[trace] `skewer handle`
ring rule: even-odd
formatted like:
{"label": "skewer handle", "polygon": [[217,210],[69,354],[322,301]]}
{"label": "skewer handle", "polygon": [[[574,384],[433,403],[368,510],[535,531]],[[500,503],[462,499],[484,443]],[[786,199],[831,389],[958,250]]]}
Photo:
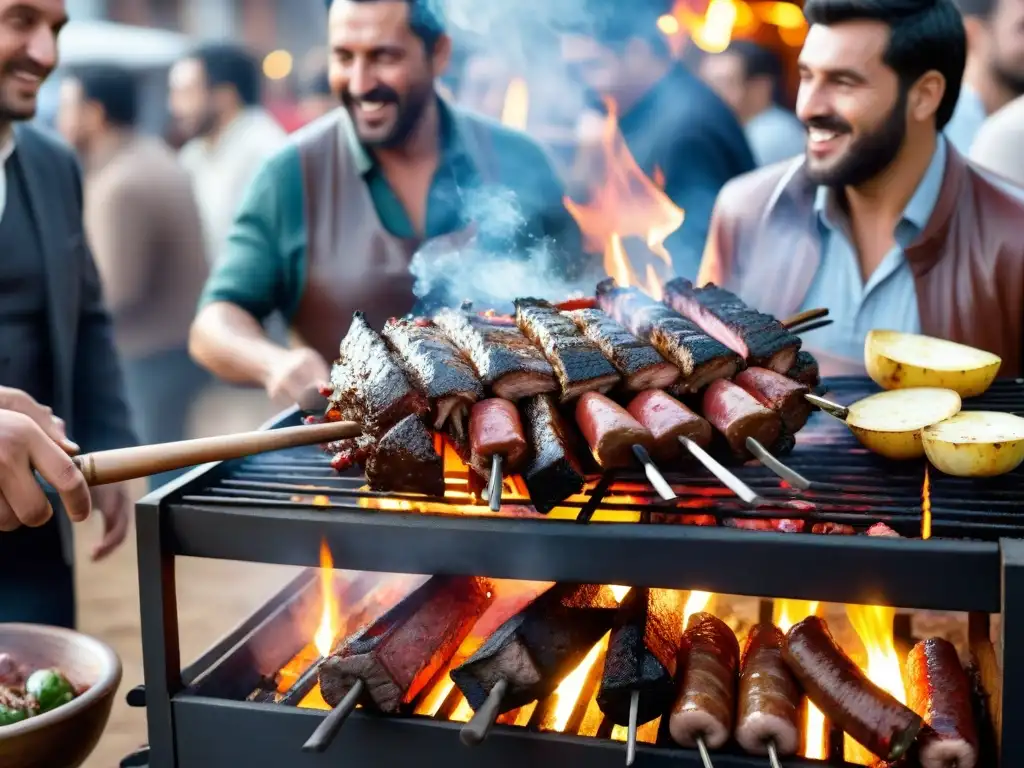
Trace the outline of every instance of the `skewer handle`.
{"label": "skewer handle", "polygon": [[504,698],[508,685],[507,681],[503,678],[497,681],[491,690],[486,701],[475,713],[473,717],[460,731],[460,739],[464,745],[472,747],[480,745],[486,739],[498,716],[500,706]]}
{"label": "skewer handle", "polygon": [[831,319],[825,319],[814,322],[803,324],[790,328],[791,333],[798,335],[802,335],[830,326],[835,322]]}
{"label": "skewer handle", "polygon": [[714,768],[711,758],[703,738],[697,738],[696,742],[704,768]]}
{"label": "skewer handle", "polygon": [[767,746],[769,759],[772,768],[782,768],[774,742],[768,742]]}
{"label": "skewer handle", "polygon": [[787,319],[782,322],[783,326],[789,329],[802,324],[828,316],[829,312],[828,308],[817,308],[804,311]]}
{"label": "skewer handle", "polygon": [[347,694],[319,725],[303,746],[301,751],[313,753],[322,753],[329,747],[351,713],[355,708],[363,692],[365,685],[363,679],[358,679]]}
{"label": "skewer handle", "polygon": [[492,464],[488,489],[490,510],[494,512],[499,512],[501,508],[503,485],[503,479],[502,475],[503,467],[503,457],[499,454],[492,455]]}
{"label": "skewer handle", "polygon": [[812,488],[812,482],[774,457],[760,442],[751,437],[746,437],[746,445],[749,451],[767,468],[791,486],[804,491]]}
{"label": "skewer handle", "polygon": [[360,436],[363,427],[353,422],[331,422],[320,424],[256,431],[83,454],[72,459],[91,487],[140,478],[214,461],[221,461],[300,446],[320,444]]}
{"label": "skewer handle", "polygon": [[634,454],[638,461],[644,466],[645,472],[649,482],[663,500],[670,501],[676,499],[677,495],[665,479],[658,467],[653,461],[645,448],[640,445],[633,445],[632,448]]}
{"label": "skewer handle", "polygon": [[720,481],[749,506],[758,506],[762,500],[752,489],[705,451],[691,439],[686,437],[678,437],[680,443]]}
{"label": "skewer handle", "polygon": [[804,396],[809,402],[830,415],[842,421],[846,420],[849,413],[849,409],[843,406],[821,397],[811,394],[805,394]]}
{"label": "skewer handle", "polygon": [[638,713],[640,692],[637,690],[631,693],[627,741],[626,765],[631,766],[635,759],[635,752],[637,736],[637,729]]}

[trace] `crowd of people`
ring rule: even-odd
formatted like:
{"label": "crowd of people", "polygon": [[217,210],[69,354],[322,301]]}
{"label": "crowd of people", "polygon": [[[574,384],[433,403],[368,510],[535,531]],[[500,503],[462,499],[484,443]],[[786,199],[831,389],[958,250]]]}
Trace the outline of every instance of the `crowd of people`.
{"label": "crowd of people", "polygon": [[[475,247],[529,259],[542,241],[555,256],[536,266],[562,281],[598,264],[564,202],[568,188],[594,170],[587,163],[561,164],[543,141],[478,113],[498,111],[509,71],[485,51],[462,59],[463,79],[448,87],[454,43],[434,5],[420,0],[335,0],[328,5],[326,69],[303,87],[302,127],[289,135],[262,105],[260,64],[231,44],[202,44],[170,68],[168,109],[184,145],[179,151],[137,129],[138,92],[130,71],[99,65],[67,73],[60,85],[59,139],[32,125],[39,88],[57,67],[59,32],[67,20],[64,0],[0,0],[0,619],[73,626],[74,602],[68,524],[99,510],[106,532],[94,555],[100,559],[122,543],[129,526],[131,499],[124,484],[89,489],[68,456],[78,452],[181,439],[190,406],[210,380],[263,388],[276,401],[295,404],[322,385],[353,310],[364,310],[373,324],[410,312],[415,302],[409,261],[423,247],[456,248],[473,238]],[[684,224],[665,241],[675,274],[727,287],[761,310],[783,317],[811,307],[828,307],[835,324],[805,339],[826,374],[862,372],[863,336],[874,327],[919,332],[987,349],[1003,357],[1003,375],[1021,375],[1024,331],[1024,5],[1018,0],[808,0],[795,110],[787,108],[787,74],[774,51],[745,41],[685,63],[657,29],[657,8],[609,2],[602,12],[558,26],[559,57],[579,98],[577,145],[582,158],[612,104],[621,134],[638,165],[685,214]],[[478,190],[501,190],[516,201],[520,221],[484,238],[467,201]]]}

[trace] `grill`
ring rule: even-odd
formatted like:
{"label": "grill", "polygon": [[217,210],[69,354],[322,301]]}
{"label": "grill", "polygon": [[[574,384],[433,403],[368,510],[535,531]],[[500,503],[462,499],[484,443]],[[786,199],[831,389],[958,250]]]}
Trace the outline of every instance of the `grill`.
{"label": "grill", "polygon": [[[607,476],[545,517],[535,514],[511,480],[506,480],[504,509],[496,514],[469,502],[464,471],[448,471],[446,499],[368,492],[361,477],[336,475],[319,449],[295,450],[206,466],[139,502],[137,516],[146,689],[131,696],[148,707],[150,765],[163,768],[220,764],[329,765],[341,757],[390,766],[409,759],[432,766],[513,766],[528,760],[548,766],[575,760],[596,766],[622,765],[622,745],[608,739],[611,726],[587,712],[583,695],[563,733],[546,732],[553,703],[543,702],[516,728],[498,728],[478,750],[460,748],[453,716],[458,696],[440,701],[434,714],[390,720],[355,712],[332,747],[322,756],[298,751],[323,716],[323,711],[271,703],[266,680],[312,637],[311,628],[296,617],[316,615],[316,571],[308,571],[184,671],[179,658],[173,564],[176,556],[205,557],[314,567],[322,539],[329,545],[337,569],[405,574],[483,574],[494,578],[632,585],[860,604],[884,603],[902,608],[970,612],[971,642],[988,659],[988,614],[1002,613],[1003,673],[986,671],[1003,766],[1024,765],[1024,739],[1011,731],[1024,713],[1024,666],[1015,650],[1024,639],[1024,523],[1017,515],[1024,472],[986,481],[961,480],[926,471],[923,462],[889,463],[864,451],[842,425],[819,413],[800,435],[799,446],[785,462],[813,482],[810,491],[794,491],[756,462],[735,470],[766,502],[756,510],[745,507],[700,467],[662,467],[680,499],[663,504],[636,473]],[[680,524],[693,514],[729,518],[802,518],[853,525],[860,531],[881,520],[901,534],[902,539],[761,532]],[[664,735],[641,728],[641,765],[700,766],[698,753],[663,745]],[[964,403],[966,409],[1024,412],[1024,380],[999,380],[985,396]],[[846,405],[876,390],[865,378],[828,379],[828,397]],[[765,758],[719,754],[715,767],[766,766]],[[312,684],[299,676],[284,703],[296,703]],[[271,426],[298,424],[299,414],[289,411]],[[786,766],[821,764],[788,758]]]}

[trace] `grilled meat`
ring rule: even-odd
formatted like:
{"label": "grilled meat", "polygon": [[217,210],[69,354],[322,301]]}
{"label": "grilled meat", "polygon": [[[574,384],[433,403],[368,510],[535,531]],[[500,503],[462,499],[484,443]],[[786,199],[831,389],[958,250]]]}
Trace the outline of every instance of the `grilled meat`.
{"label": "grilled meat", "polygon": [[693,748],[700,738],[709,749],[717,749],[723,746],[731,734],[735,711],[739,649],[738,642],[732,630],[718,618],[708,613],[697,613],[690,617],[684,636],[680,662],[681,678],[677,700],[672,707],[669,724],[670,735],[677,744]]}
{"label": "grilled meat", "polygon": [[471,451],[470,466],[485,479],[489,479],[491,468],[491,460],[494,455],[500,455],[504,460],[503,472],[509,474],[519,473],[527,456],[528,446],[519,414],[515,405],[506,400],[492,398],[476,403],[471,410],[470,423],[470,437]]}
{"label": "grilled meat", "polygon": [[754,626],[749,633],[743,654],[739,686],[738,717],[736,729],[736,739],[747,753],[763,755],[768,753],[768,745],[773,744],[781,756],[794,755],[799,745],[801,692],[795,679],[781,658],[784,635],[776,625],[768,623]]}
{"label": "grilled meat", "polygon": [[382,335],[396,355],[411,381],[430,402],[434,429],[441,429],[451,417],[457,429],[465,427],[467,409],[483,396],[483,386],[472,367],[455,346],[435,324],[421,320],[391,319],[385,326]]}
{"label": "grilled meat", "polygon": [[451,678],[475,711],[482,706],[491,690],[499,680],[505,680],[508,686],[498,712],[506,712],[550,695],[566,675],[579,664],[590,650],[612,626],[618,604],[608,586],[558,584],[544,593],[525,608],[502,624],[469,659],[451,671]]}
{"label": "grilled meat", "polygon": [[589,391],[606,392],[620,381],[619,374],[604,356],[599,347],[585,335],[570,318],[546,301],[529,298],[515,300],[517,326],[520,330],[542,350],[554,369],[561,388],[561,402],[568,402]]}
{"label": "grilled meat", "polygon": [[484,579],[472,577],[434,576],[383,616],[348,639],[319,666],[319,681],[324,700],[333,707],[337,706],[357,680],[362,680],[365,686],[362,704],[384,713],[395,714],[408,707],[428,683],[450,660],[490,603],[490,584]]}
{"label": "grilled meat", "polygon": [[767,447],[774,446],[782,430],[782,422],[778,415],[765,407],[741,387],[731,381],[719,380],[710,385],[703,396],[703,414],[725,439],[733,455],[740,460],[750,457],[745,440],[750,436]]}
{"label": "grilled meat", "polygon": [[513,325],[491,322],[479,315],[462,310],[443,309],[434,317],[434,322],[473,365],[482,382],[491,389],[496,396],[512,401],[538,394],[557,391],[558,385],[553,369],[538,348]]}
{"label": "grilled meat", "polygon": [[660,390],[649,390],[639,394],[628,404],[627,411],[650,431],[654,439],[652,455],[655,459],[669,461],[679,457],[682,449],[678,438],[687,437],[705,449],[711,442],[713,434],[711,425],[702,417],[674,398]]}
{"label": "grilled meat", "polygon": [[918,737],[922,768],[974,768],[978,761],[979,742],[972,707],[971,683],[961,664],[956,648],[943,638],[930,638],[916,644],[907,658],[907,702],[909,707],[925,720],[926,726]]}
{"label": "grilled meat", "polygon": [[649,343],[634,336],[624,327],[599,309],[582,309],[567,313],[589,340],[595,344],[623,378],[624,389],[637,392],[649,389],[662,389],[670,387],[679,377],[679,369],[664,359]]}
{"label": "grilled meat", "polygon": [[575,412],[577,424],[590,447],[592,454],[603,469],[624,468],[634,464],[633,445],[639,445],[649,451],[653,446],[653,437],[649,430],[622,407],[603,395],[593,392],[587,392],[577,401]]}
{"label": "grilled meat", "polygon": [[818,386],[821,382],[818,362],[810,352],[805,350],[801,350],[796,357],[795,363],[786,375],[790,378],[812,389]]}
{"label": "grilled meat", "polygon": [[742,358],[723,344],[709,336],[697,326],[670,308],[634,288],[620,288],[610,279],[599,284],[596,291],[601,309],[622,325],[632,334],[649,343],[665,358],[680,370],[681,375],[673,390],[680,393],[697,392],[713,380],[732,377],[742,366]]}
{"label": "grilled meat", "polygon": [[333,389],[330,401],[332,408],[337,408],[345,419],[358,422],[363,426],[364,433],[379,437],[407,416],[421,416],[429,411],[429,404],[425,397],[414,388],[382,338],[367,323],[362,312],[355,312],[348,332],[340,346],[341,359],[333,366],[331,377]]}
{"label": "grilled meat", "polygon": [[737,375],[734,381],[765,407],[778,414],[786,431],[793,435],[799,432],[806,424],[812,412],[812,407],[805,397],[810,391],[808,387],[786,376],[764,368],[750,367]]}
{"label": "grilled meat", "polygon": [[792,368],[801,345],[800,338],[788,330],[774,317],[757,311],[747,305],[737,295],[711,284],[698,289],[686,278],[678,278],[665,284],[665,303],[695,323],[706,332],[739,354],[748,364],[766,368],[784,374]]}
{"label": "grilled meat", "polygon": [[570,431],[571,427],[562,417],[551,395],[537,395],[526,402],[522,408],[523,421],[531,456],[522,476],[528,490],[530,498],[537,511],[546,514],[567,498],[582,491],[586,481],[585,475],[576,453],[577,441]]}
{"label": "grilled meat", "polygon": [[435,451],[433,435],[416,416],[408,416],[396,425],[377,441],[376,449],[370,452],[365,465],[365,474],[371,490],[386,492],[409,492],[441,497],[445,494],[443,458]]}
{"label": "grilled meat", "polygon": [[602,712],[617,725],[628,725],[631,699],[633,692],[639,692],[638,724],[646,723],[662,715],[673,702],[676,690],[675,675],[682,638],[683,602],[681,593],[675,590],[633,588],[623,601],[610,639],[597,701]]}

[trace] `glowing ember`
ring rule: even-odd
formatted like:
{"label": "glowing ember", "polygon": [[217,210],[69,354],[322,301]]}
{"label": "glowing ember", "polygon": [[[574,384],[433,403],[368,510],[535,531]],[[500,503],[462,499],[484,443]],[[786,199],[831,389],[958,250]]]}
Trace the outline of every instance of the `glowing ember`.
{"label": "glowing ember", "polygon": [[320,573],[322,600],[323,605],[320,623],[314,637],[314,644],[321,656],[328,656],[332,649],[339,627],[339,620],[334,588],[333,560],[328,546],[325,540],[321,542],[320,555]]}
{"label": "glowing ember", "polygon": [[930,478],[928,466],[926,463],[922,491],[922,539],[927,539],[931,538],[932,532],[932,521],[930,491]]}
{"label": "glowing ember", "polygon": [[517,77],[512,79],[506,92],[501,121],[505,125],[520,130],[526,130],[528,124],[529,98],[528,88],[524,79]]}
{"label": "glowing ember", "polygon": [[[801,752],[804,757],[823,760],[827,758],[827,748],[824,715],[809,699],[806,704],[803,748]],[[820,605],[819,601],[787,600],[780,599],[774,602],[773,621],[784,634],[795,624],[807,617],[816,614]]]}

